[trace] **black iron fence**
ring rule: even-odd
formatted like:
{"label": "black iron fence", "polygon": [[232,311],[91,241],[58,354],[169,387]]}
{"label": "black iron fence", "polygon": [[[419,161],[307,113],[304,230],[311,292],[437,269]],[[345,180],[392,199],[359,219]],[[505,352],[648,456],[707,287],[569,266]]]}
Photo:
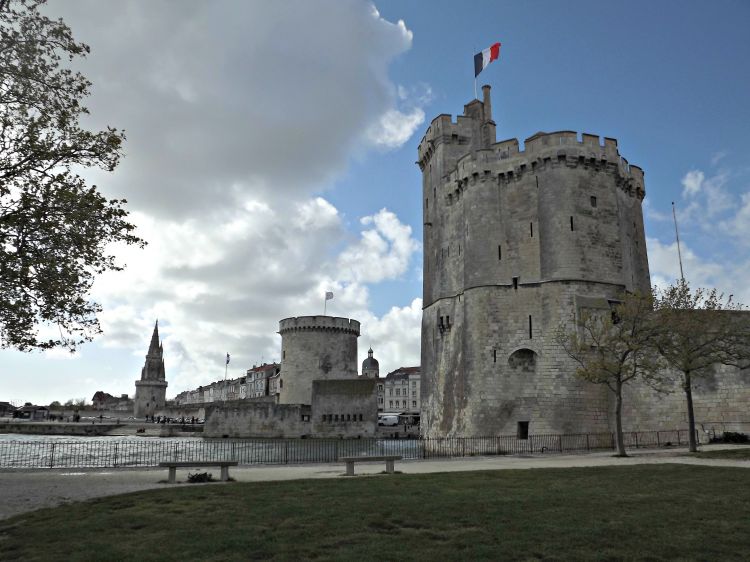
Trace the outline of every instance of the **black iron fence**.
{"label": "black iron fence", "polygon": [[[236,460],[242,465],[317,463],[334,462],[342,456],[397,454],[407,459],[420,459],[499,455],[548,454],[579,453],[614,450],[614,433],[598,433],[594,434],[562,434],[530,435],[526,440],[512,436],[464,437],[413,439],[247,439],[237,440],[189,439],[183,440],[143,439],[128,441],[89,440],[71,441],[0,441],[0,468],[152,467],[163,461],[195,461]],[[688,440],[688,430],[673,430],[669,431],[630,432],[624,433],[626,448],[664,447],[686,445]]]}

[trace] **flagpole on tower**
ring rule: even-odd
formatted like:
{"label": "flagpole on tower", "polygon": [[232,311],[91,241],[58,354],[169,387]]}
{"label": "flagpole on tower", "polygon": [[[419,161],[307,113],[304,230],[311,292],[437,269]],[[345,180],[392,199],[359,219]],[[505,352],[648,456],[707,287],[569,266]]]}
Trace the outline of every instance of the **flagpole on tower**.
{"label": "flagpole on tower", "polygon": [[324,315],[325,317],[327,308],[326,310],[327,301],[333,299],[333,292],[329,291],[326,291],[324,301]]}
{"label": "flagpole on tower", "polygon": [[[475,99],[478,99],[477,88],[477,74],[475,69],[474,86],[474,95]],[[474,58],[476,50],[476,48],[474,45],[474,53],[472,53],[472,59]]]}

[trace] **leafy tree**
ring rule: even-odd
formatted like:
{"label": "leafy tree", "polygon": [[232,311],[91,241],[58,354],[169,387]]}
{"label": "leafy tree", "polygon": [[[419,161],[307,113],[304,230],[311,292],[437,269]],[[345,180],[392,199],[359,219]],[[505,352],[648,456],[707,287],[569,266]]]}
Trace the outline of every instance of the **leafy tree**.
{"label": "leafy tree", "polygon": [[622,424],[623,386],[639,376],[651,381],[659,368],[659,359],[651,344],[656,327],[652,321],[652,295],[624,293],[618,304],[607,310],[581,310],[573,326],[560,326],[555,336],[556,341],[577,364],[575,375],[588,382],[605,385],[615,396],[616,449],[618,456],[627,456],[624,443]]}
{"label": "leafy tree", "polygon": [[[64,67],[61,63],[86,56],[90,47],[74,40],[70,30],[61,19],[51,20],[40,13],[39,8],[46,0],[0,0],[0,347],[13,347],[25,351],[61,346],[72,350],[101,331],[96,316],[101,307],[89,299],[89,292],[95,276],[105,271],[122,269],[107,250],[110,243],[144,244],[133,232],[135,227],[126,220],[125,200],[108,200],[75,172],[88,167],[97,167],[112,172],[120,159],[124,134],[113,128],[90,132],[79,125],[80,118],[88,112],[82,101],[89,95],[90,82],[81,74]],[[48,328],[41,336],[41,327]]]}
{"label": "leafy tree", "polygon": [[56,400],[49,404],[49,409],[52,410],[58,410],[62,409],[62,406],[60,402]]}
{"label": "leafy tree", "polygon": [[655,307],[659,328],[654,343],[667,365],[681,374],[686,400],[689,431],[689,451],[696,452],[697,448],[692,390],[693,378],[707,375],[719,364],[743,366],[749,356],[750,320],[747,312],[740,312],[744,306],[734,302],[731,295],[726,299],[714,289],[709,290],[701,288],[692,291],[687,281],[682,280],[660,292],[655,299]]}

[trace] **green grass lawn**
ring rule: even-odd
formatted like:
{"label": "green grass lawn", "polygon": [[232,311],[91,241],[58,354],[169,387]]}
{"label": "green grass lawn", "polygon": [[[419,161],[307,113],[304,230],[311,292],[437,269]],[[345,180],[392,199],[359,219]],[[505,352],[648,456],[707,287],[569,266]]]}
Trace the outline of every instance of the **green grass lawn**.
{"label": "green grass lawn", "polygon": [[0,560],[245,560],[249,559],[402,560],[576,560],[669,559],[692,560],[747,560],[750,555],[750,473],[747,469],[676,465],[646,465],[622,467],[514,470],[414,475],[403,474],[363,477],[260,483],[205,484],[130,494],[45,509],[0,522]]}
{"label": "green grass lawn", "polygon": [[702,451],[690,455],[699,458],[721,459],[736,460],[750,460],[750,447],[744,447],[746,448],[716,450],[710,451]]}

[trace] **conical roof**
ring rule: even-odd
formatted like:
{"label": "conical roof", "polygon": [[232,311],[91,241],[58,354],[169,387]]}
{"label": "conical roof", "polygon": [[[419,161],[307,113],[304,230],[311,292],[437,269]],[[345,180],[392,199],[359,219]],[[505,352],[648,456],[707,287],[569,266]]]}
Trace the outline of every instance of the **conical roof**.
{"label": "conical roof", "polygon": [[148,352],[149,355],[159,355],[160,349],[160,345],[158,329],[158,319],[155,324]]}

